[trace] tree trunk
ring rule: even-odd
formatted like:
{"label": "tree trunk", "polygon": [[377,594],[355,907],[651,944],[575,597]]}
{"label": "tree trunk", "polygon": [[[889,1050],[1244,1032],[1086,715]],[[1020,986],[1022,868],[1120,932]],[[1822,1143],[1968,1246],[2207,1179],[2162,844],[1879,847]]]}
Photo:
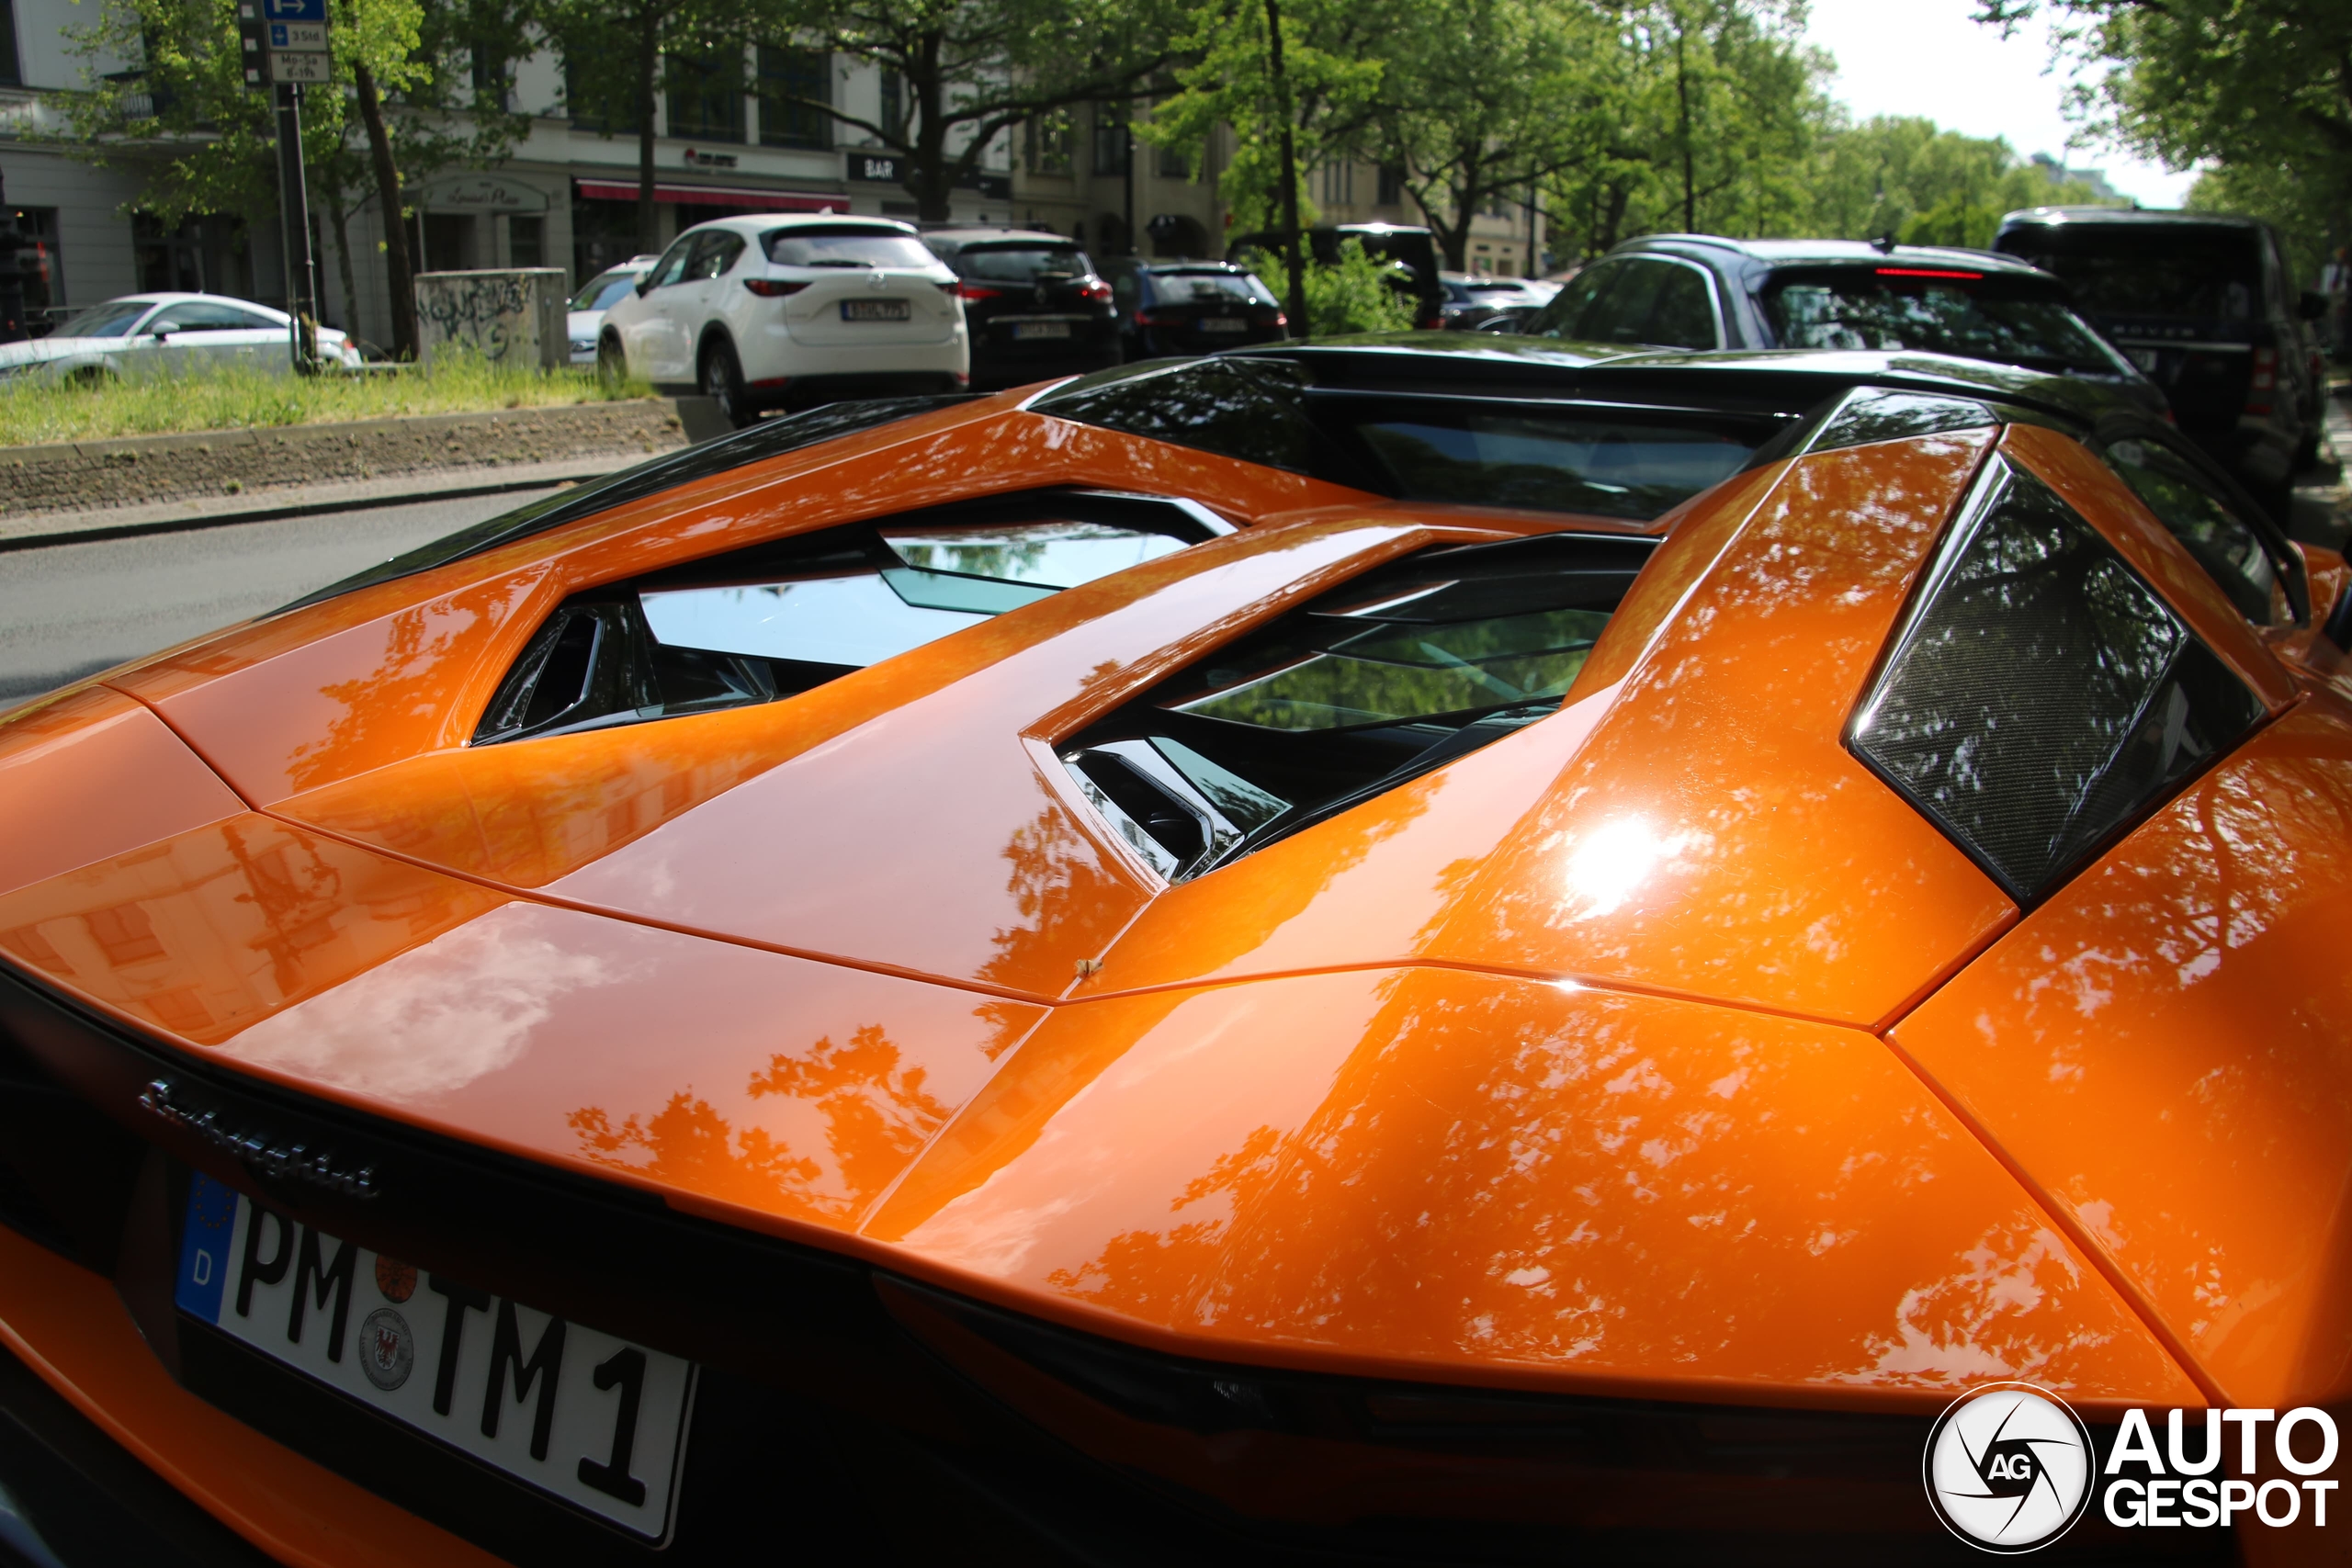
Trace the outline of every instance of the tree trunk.
{"label": "tree trunk", "polygon": [[343,298],[344,328],[354,339],[358,337],[357,297],[347,228],[348,213],[345,191],[339,182],[324,186],[322,192],[337,254],[338,277]]}
{"label": "tree trunk", "polygon": [[1310,335],[1297,189],[1295,130],[1291,99],[1284,66],[1279,0],[1263,0],[1269,27],[1270,68],[1279,129],[1280,175],[1283,186],[1283,236],[1289,314],[1292,333],[1304,341]]}
{"label": "tree trunk", "polygon": [[364,63],[354,62],[355,85],[368,137],[384,231],[390,299],[394,358],[412,361],[420,357],[421,350],[415,295],[415,259],[412,254],[400,180],[383,116],[380,96],[371,72]]}
{"label": "tree trunk", "polygon": [[1694,159],[1691,142],[1691,127],[1685,63],[1685,37],[1679,25],[1676,39],[1676,82],[1679,104],[1679,144],[1683,190],[1684,232],[1696,232],[1694,174]]}
{"label": "tree trunk", "polygon": [[649,11],[640,17],[638,29],[639,51],[637,103],[639,153],[638,248],[640,254],[653,254],[661,249],[658,211],[655,194],[655,119],[657,82],[661,64],[659,32],[660,12]]}
{"label": "tree trunk", "polygon": [[954,174],[945,147],[947,129],[944,117],[946,88],[941,78],[939,61],[942,39],[936,31],[924,34],[920,48],[909,53],[902,86],[906,113],[920,119],[919,126],[902,118],[899,125],[886,128],[900,135],[910,149],[910,165],[904,185],[915,201],[919,220],[939,222],[950,220]]}

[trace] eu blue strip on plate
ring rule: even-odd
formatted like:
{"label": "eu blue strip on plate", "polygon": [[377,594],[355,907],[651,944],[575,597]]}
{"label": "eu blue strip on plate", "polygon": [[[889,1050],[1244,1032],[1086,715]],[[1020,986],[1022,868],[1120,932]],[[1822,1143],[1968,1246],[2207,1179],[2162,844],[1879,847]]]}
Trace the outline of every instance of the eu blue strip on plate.
{"label": "eu blue strip on plate", "polygon": [[237,1196],[233,1190],[199,1173],[193,1178],[184,1231],[175,1292],[176,1306],[205,1323],[218,1323],[229,1264],[229,1252],[237,1213]]}

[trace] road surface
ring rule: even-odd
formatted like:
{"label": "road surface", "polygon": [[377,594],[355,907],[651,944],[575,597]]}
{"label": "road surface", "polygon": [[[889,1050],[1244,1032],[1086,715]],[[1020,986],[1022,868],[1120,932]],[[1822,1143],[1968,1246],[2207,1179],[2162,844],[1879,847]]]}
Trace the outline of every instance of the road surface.
{"label": "road surface", "polygon": [[127,538],[0,552],[0,708],[104,669],[268,610],[390,556],[532,501],[546,491],[518,491]]}

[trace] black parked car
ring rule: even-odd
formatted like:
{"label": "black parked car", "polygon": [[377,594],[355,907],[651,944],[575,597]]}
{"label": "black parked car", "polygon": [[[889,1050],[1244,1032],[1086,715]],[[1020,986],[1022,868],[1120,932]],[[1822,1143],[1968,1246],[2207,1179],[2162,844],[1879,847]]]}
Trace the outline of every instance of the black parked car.
{"label": "black parked car", "polygon": [[970,337],[972,390],[993,389],[1114,366],[1121,362],[1120,330],[1110,288],[1075,241],[1050,233],[984,228],[957,228],[926,231],[922,241],[956,274]]}
{"label": "black parked car", "polygon": [[1105,269],[1129,360],[1198,354],[1282,340],[1287,335],[1288,318],[1263,282],[1239,265],[1225,262],[1196,260],[1150,260],[1129,257],[1106,263]]}
{"label": "black parked car", "polygon": [[2324,423],[2323,386],[2307,352],[2302,323],[2324,315],[2324,297],[2294,288],[2276,231],[2253,219],[2118,209],[2041,208],[2010,213],[2003,220],[1995,247],[2054,273],[2070,284],[2077,308],[2167,393],[2176,420],[2282,519],[2294,471],[2313,454]]}
{"label": "black parked car", "polygon": [[1630,241],[1579,273],[1527,327],[1529,333],[1593,343],[1637,344],[1697,350],[1758,348],[1923,351],[2022,367],[2105,383],[2155,413],[2165,412],[2164,395],[2071,308],[2063,281],[2018,261],[1980,252],[1835,241],[1747,241],[1677,233]]}

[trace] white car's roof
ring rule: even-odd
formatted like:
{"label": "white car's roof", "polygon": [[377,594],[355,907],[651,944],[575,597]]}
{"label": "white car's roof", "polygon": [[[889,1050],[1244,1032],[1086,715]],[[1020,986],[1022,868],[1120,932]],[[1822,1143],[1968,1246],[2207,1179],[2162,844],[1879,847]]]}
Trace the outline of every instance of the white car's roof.
{"label": "white car's roof", "polygon": [[726,227],[748,234],[764,233],[780,229],[848,223],[921,238],[916,226],[892,218],[854,214],[779,213],[739,215],[707,220],[681,232]]}
{"label": "white car's roof", "polygon": [[284,312],[254,301],[237,297],[215,295],[203,292],[155,291],[116,297],[101,302],[105,305],[124,304],[166,304],[185,302],[220,303],[253,310],[282,321],[287,319]]}

